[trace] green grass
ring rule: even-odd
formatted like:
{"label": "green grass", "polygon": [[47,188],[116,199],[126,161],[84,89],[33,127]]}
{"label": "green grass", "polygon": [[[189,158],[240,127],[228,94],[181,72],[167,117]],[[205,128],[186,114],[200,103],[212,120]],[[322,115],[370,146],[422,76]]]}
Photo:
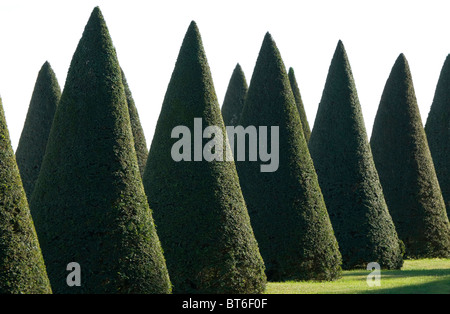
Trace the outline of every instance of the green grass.
{"label": "green grass", "polygon": [[363,294],[370,293],[393,294],[450,294],[450,259],[422,259],[420,260],[406,260],[402,269],[403,270],[381,271],[381,286],[369,287],[366,280],[370,272],[364,270],[348,271],[344,271],[341,279],[331,282],[276,282],[268,283],[266,293],[271,294]]}

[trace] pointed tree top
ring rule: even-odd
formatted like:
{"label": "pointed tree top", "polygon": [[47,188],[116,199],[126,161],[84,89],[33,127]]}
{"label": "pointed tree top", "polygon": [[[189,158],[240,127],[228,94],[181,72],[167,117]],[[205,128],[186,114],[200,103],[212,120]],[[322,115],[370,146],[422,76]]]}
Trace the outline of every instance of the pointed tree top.
{"label": "pointed tree top", "polygon": [[349,62],[346,50],[344,45],[342,41],[340,40],[339,40],[334,53],[333,60],[340,60],[340,59],[347,64],[349,64]]}
{"label": "pointed tree top", "polygon": [[393,69],[409,72],[409,65],[407,60],[404,54],[402,53],[400,53],[394,64]]}
{"label": "pointed tree top", "polygon": [[245,81],[245,76],[242,68],[238,62],[233,71],[233,72],[232,76],[236,75],[241,78]]}
{"label": "pointed tree top", "polygon": [[[265,86],[270,86],[270,90],[262,92],[256,88],[249,88],[247,98],[254,101],[246,102],[243,109],[240,124],[246,125],[248,119],[253,116],[258,117],[270,116],[273,120],[274,126],[281,122],[276,119],[281,118],[279,108],[273,108],[278,104],[286,105],[292,102],[295,109],[295,101],[292,93],[279,92],[290,90],[288,75],[280,53],[276,44],[271,35],[267,32],[262,43],[251,79],[250,84],[258,87]],[[260,98],[267,102],[266,96],[271,97],[273,106],[261,106],[260,101],[256,101],[257,98]],[[260,94],[259,96],[251,94]]]}
{"label": "pointed tree top", "polygon": [[105,21],[102,13],[99,7],[97,7],[99,6],[95,7],[91,13],[90,17],[86,25],[86,28],[96,25],[100,24],[100,25],[105,23]]}
{"label": "pointed tree top", "polygon": [[198,27],[195,21],[191,21],[191,22],[185,34],[180,50],[178,57],[179,59],[181,55],[184,59],[187,56],[194,56],[202,58],[205,54],[204,52],[202,40],[200,32]]}
{"label": "pointed tree top", "polygon": [[198,32],[198,27],[196,22],[193,20],[190,22],[189,29],[197,30]]}
{"label": "pointed tree top", "polygon": [[[171,136],[175,127],[184,126],[193,131],[196,119],[200,118],[203,128],[210,126],[219,127],[225,135],[224,124],[215,92],[212,78],[199,31],[195,23],[191,22],[184,39],[166,92],[150,149],[143,179],[149,202],[154,214],[175,293],[259,293],[264,291],[265,280],[263,264],[253,233],[237,175],[234,162],[207,161],[201,158],[197,163],[184,160],[176,162],[171,152],[179,140]],[[186,139],[192,145],[192,138]],[[208,143],[205,138],[202,143]]]}
{"label": "pointed tree top", "polygon": [[404,241],[406,249],[406,256],[414,258],[437,257],[448,257],[450,250],[450,227],[445,211],[445,207],[434,167],[415,94],[412,78],[408,63],[404,55],[400,54],[393,67],[384,88],[378,110],[374,121],[371,139],[371,147],[389,210],[395,223],[400,238]]}
{"label": "pointed tree top", "polygon": [[184,45],[185,41],[191,38],[197,39],[197,40],[201,41],[201,37],[199,29],[196,22],[192,20],[188,28],[182,45]]}
{"label": "pointed tree top", "polygon": [[238,63],[233,71],[231,78],[229,82],[223,103],[222,110],[222,114],[224,122],[226,126],[233,126],[238,124],[244,105],[245,99],[248,89],[247,81],[246,80],[245,75],[241,67]]}
{"label": "pointed tree top", "polygon": [[309,142],[309,146],[326,204],[342,254],[345,268],[350,269],[375,260],[384,268],[399,268],[402,264],[402,257],[397,235],[386,205],[368,141],[361,108],[349,61],[343,43],[339,41],[332,59]]}
{"label": "pointed tree top", "polygon": [[291,87],[299,114],[302,126],[302,127],[306,142],[308,142],[310,137],[310,133],[311,133],[309,125],[304,107],[302,99],[298,85],[295,75],[294,69],[291,66],[289,69],[288,75]]}
{"label": "pointed tree top", "polygon": [[286,69],[280,53],[271,35],[266,33],[255,65],[240,122],[241,126],[273,126],[279,130],[277,151],[279,151],[279,166],[275,172],[262,172],[259,163],[244,160],[236,162],[240,181],[244,197],[247,204],[253,226],[267,270],[267,274],[270,280],[334,279],[339,275],[340,256],[321,192],[311,158],[309,154],[296,104]]}
{"label": "pointed tree top", "polygon": [[171,290],[170,283],[164,259],[140,176],[120,67],[106,24],[97,6],[91,15],[71,61],[64,89],[54,117],[40,173],[31,198],[31,209],[46,260],[49,275],[54,291],[61,293],[74,293],[60,277],[68,262],[77,261],[89,275],[77,292],[84,293],[167,293]]}
{"label": "pointed tree top", "polygon": [[[396,60],[393,66],[384,90],[381,101],[387,105],[385,106],[393,106],[400,109],[403,106],[407,106],[409,114],[413,114],[415,117],[411,119],[417,123],[416,127],[422,130],[422,123],[415,93],[414,86],[410,69],[408,62],[404,54],[402,52]],[[400,97],[402,98],[395,98]]]}
{"label": "pointed tree top", "polygon": [[39,72],[32,95],[24,125],[16,151],[16,160],[19,167],[22,182],[29,201],[33,191],[35,182],[37,179],[45,151],[48,137],[54,116],[61,95],[61,91],[56,76],[47,60],[42,66]]}
{"label": "pointed tree top", "polygon": [[276,44],[272,36],[268,31],[265,35],[262,46],[261,51],[263,48],[264,47],[269,47],[276,48]]}
{"label": "pointed tree top", "polygon": [[[322,131],[329,132],[328,127],[335,128],[335,131],[340,130],[336,136],[347,137],[347,132],[354,134],[363,147],[368,147],[367,135],[355,82],[353,76],[352,69],[344,46],[341,40],[339,40],[331,62],[317,113],[315,122],[311,134],[311,138],[318,136],[323,136],[322,140],[331,140],[328,135],[322,134]],[[311,147],[317,141],[313,140],[309,148],[324,153],[326,152],[319,147]],[[332,117],[342,116],[350,122],[345,124],[343,119],[337,119]],[[338,145],[350,145],[349,141],[343,141]],[[330,143],[332,146],[338,142]],[[352,148],[357,148],[358,144]],[[354,154],[355,157],[360,155]]]}

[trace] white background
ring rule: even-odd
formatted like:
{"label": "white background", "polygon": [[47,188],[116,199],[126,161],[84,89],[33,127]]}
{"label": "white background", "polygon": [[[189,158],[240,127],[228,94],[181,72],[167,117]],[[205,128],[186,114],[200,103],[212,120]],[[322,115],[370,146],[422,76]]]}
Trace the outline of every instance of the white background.
{"label": "white background", "polygon": [[350,60],[369,137],[384,85],[396,58],[403,52],[410,64],[423,124],[427,117],[441,68],[450,48],[450,36],[449,1],[381,0],[377,1],[327,0],[294,1],[232,0],[225,1],[203,0],[177,0],[156,1],[148,0],[106,1],[78,0],[11,1],[0,0],[0,90],[13,147],[17,146],[38,72],[47,59],[56,73],[61,88],[63,88],[69,64],[93,8],[98,5],[103,13],[138,109],[149,147],[163,99],[184,35],[191,20],[195,20],[200,30],[220,105],[223,100],[229,80],[236,63],[240,62],[249,83],[264,35],[269,30],[277,44],[286,66],[294,68],[311,128],[321,96],[330,62],[339,39],[343,40]]}

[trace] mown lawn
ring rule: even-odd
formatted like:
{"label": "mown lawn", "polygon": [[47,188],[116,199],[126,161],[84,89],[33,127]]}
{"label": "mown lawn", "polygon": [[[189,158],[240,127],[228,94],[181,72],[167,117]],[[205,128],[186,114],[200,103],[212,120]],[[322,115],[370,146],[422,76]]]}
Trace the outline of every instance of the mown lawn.
{"label": "mown lawn", "polygon": [[369,287],[366,280],[370,272],[362,270],[352,271],[344,271],[341,279],[331,282],[278,282],[268,283],[266,293],[271,294],[359,294],[373,293],[392,294],[450,294],[450,259],[423,259],[419,260],[406,260],[401,271],[381,271],[381,286],[377,287]]}

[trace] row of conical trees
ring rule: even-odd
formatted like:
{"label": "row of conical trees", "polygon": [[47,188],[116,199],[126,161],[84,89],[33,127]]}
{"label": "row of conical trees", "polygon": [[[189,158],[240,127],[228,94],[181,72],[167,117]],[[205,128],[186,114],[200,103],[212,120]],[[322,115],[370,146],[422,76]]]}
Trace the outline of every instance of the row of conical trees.
{"label": "row of conical trees", "polygon": [[[400,56],[387,83],[369,145],[349,62],[343,45],[340,41],[333,57],[312,133],[309,127],[293,68],[287,72],[275,42],[268,32],[265,36],[249,86],[239,65],[234,69],[221,112],[199,31],[194,21],[187,29],[164,100],[149,152],[135,105],[100,9],[94,8],[72,60],[62,94],[50,65],[46,62],[39,73],[16,154],[16,164],[4,118],[1,110],[0,193],[0,293],[141,293],[262,293],[267,280],[332,280],[340,277],[341,269],[361,268],[374,261],[389,269],[401,269],[405,247],[407,257],[450,257],[450,226],[419,115],[406,59]],[[174,161],[170,153],[178,139],[172,136],[172,129],[181,125],[193,131],[195,118],[201,118],[203,128],[217,125],[225,135],[225,125],[260,126],[279,126],[279,166],[277,172],[260,172],[260,163],[247,161]],[[81,266],[81,286],[67,286],[67,263],[76,262]],[[441,112],[435,115],[441,124],[446,99],[443,91],[436,101]],[[440,136],[450,137],[443,129],[433,131]],[[441,74],[440,86],[449,86]],[[206,147],[209,139],[203,137],[201,145]]]}

